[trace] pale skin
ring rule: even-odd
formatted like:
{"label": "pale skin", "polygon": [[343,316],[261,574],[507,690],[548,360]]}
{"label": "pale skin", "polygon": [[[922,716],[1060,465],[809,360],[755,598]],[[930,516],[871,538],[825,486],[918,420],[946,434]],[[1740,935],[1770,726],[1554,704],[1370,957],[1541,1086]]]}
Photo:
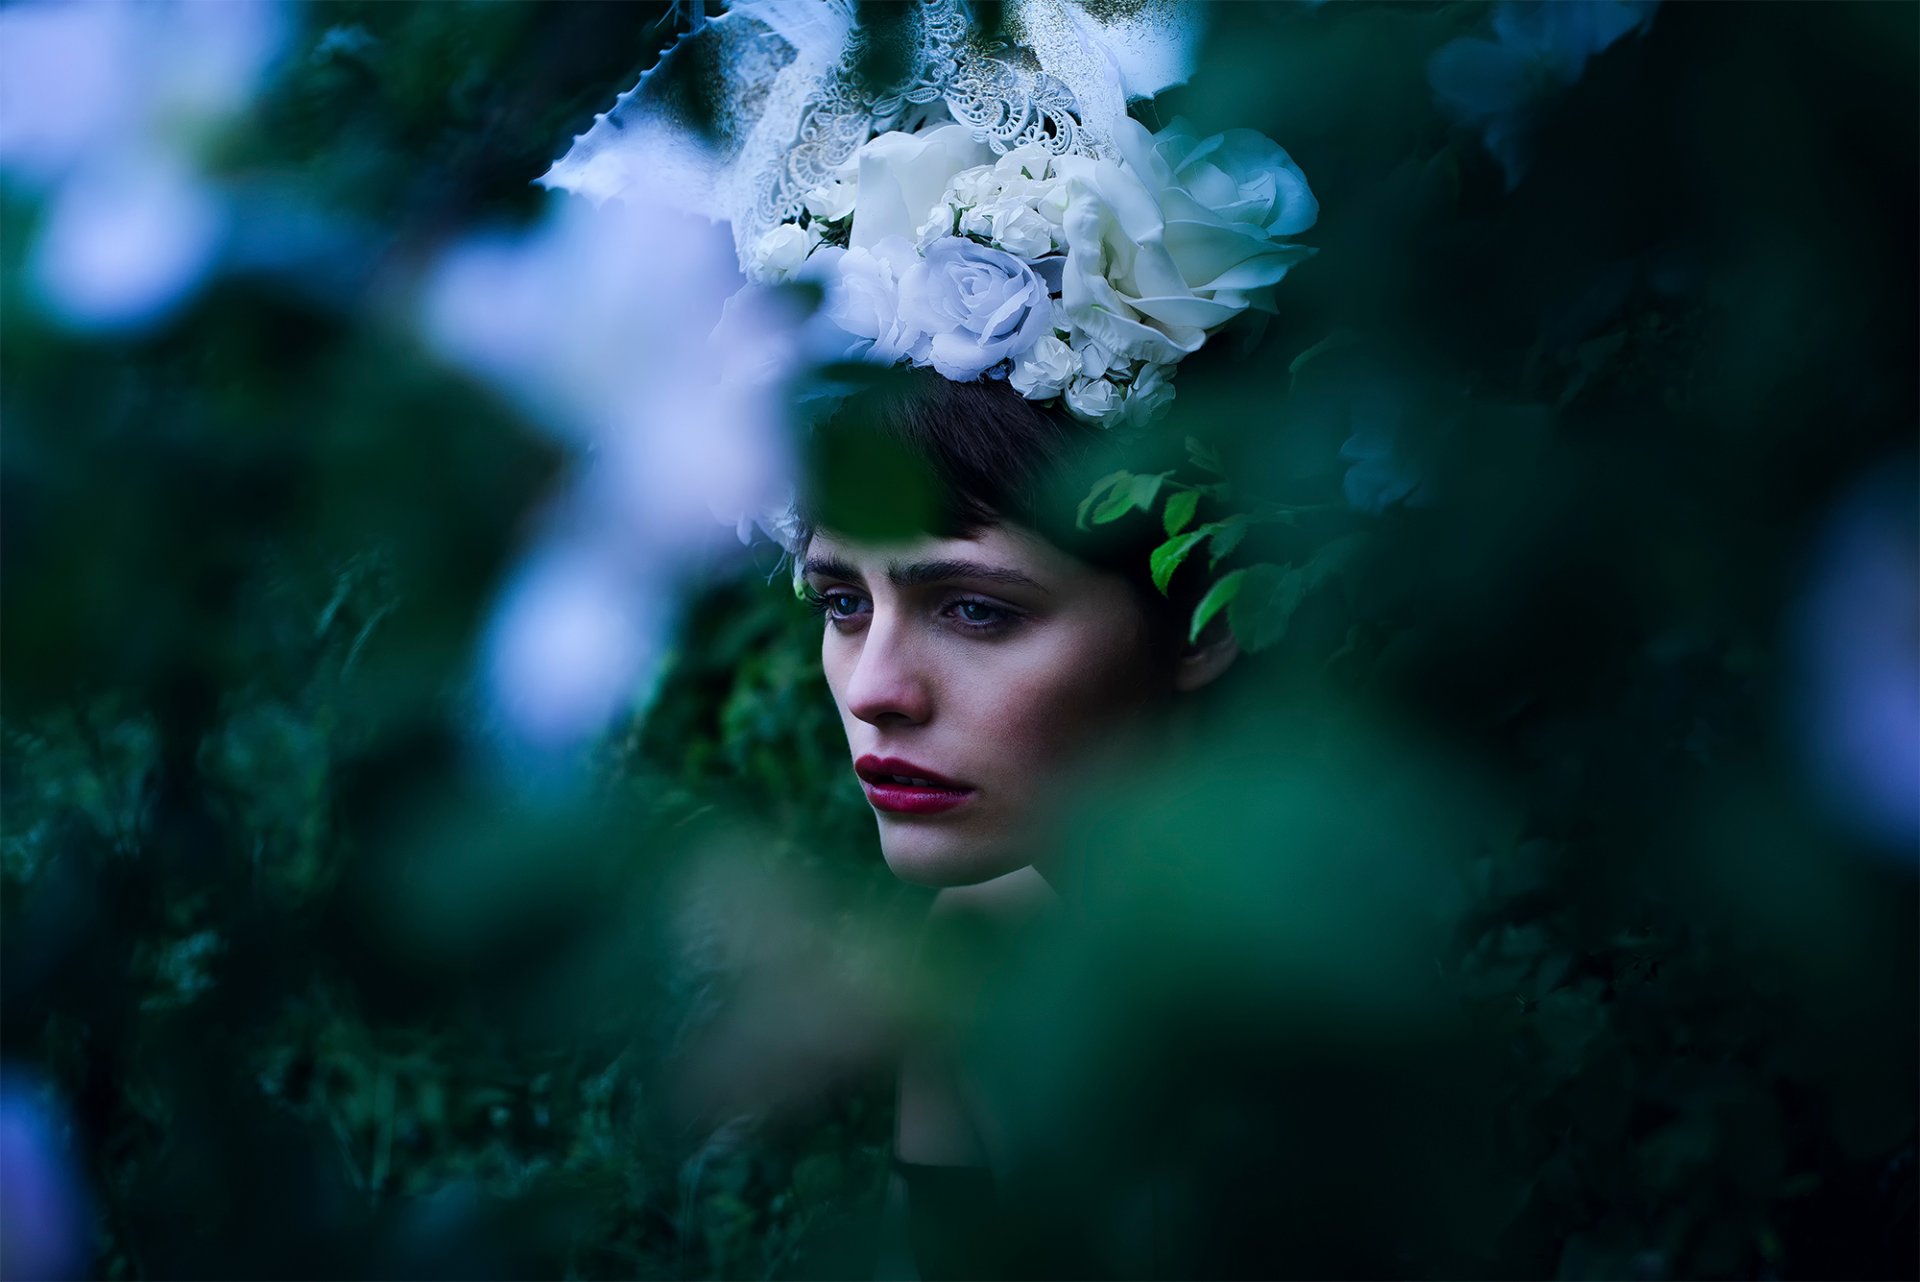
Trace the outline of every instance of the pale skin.
{"label": "pale skin", "polygon": [[[940,887],[931,922],[972,919],[1011,928],[1044,912],[1054,897],[1032,839],[1037,821],[1062,801],[1072,775],[1091,755],[1147,720],[1140,715],[1215,680],[1238,655],[1231,638],[1188,647],[1174,657],[1155,652],[1146,611],[1125,578],[1079,559],[1021,525],[1006,521],[964,538],[922,537],[886,544],[852,541],[827,530],[814,534],[802,558],[806,593],[826,618],[821,659],[854,758],[904,759],[972,790],[965,803],[935,814],[898,813],[876,806],[882,852],[891,870],[905,880]],[[992,1165],[990,1125],[966,1103],[960,1082],[932,1055],[910,1052],[903,1064],[896,1151],[903,1160],[940,1165]]]}

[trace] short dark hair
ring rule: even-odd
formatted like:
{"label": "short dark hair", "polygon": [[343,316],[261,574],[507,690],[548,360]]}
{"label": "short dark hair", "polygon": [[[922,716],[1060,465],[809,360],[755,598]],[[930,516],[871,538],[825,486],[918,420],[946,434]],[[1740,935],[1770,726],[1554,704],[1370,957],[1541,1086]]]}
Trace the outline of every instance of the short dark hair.
{"label": "short dark hair", "polygon": [[[1162,443],[1129,441],[1124,462],[1113,434],[1024,398],[1004,380],[953,382],[928,369],[886,371],[848,397],[811,436],[800,512],[805,533],[824,526],[852,536],[916,533],[963,539],[1001,521],[1024,525],[1089,564],[1120,574],[1135,590],[1158,638],[1175,650],[1194,602],[1185,582],[1177,577],[1170,596],[1152,585],[1149,554],[1164,537],[1158,517],[1136,513],[1111,524],[1080,528],[1075,509],[1098,477],[1122,467],[1152,472],[1171,465],[1149,457],[1165,451]],[[1179,437],[1157,428],[1156,437]]]}

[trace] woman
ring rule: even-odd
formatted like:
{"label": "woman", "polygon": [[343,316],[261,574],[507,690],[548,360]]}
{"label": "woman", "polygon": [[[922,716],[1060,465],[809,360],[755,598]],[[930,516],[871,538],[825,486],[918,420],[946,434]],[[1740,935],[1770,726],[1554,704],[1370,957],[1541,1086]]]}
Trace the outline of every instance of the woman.
{"label": "woman", "polygon": [[[1017,950],[1018,936],[1048,910],[1067,871],[1039,843],[1044,820],[1095,755],[1163,730],[1169,717],[1233,666],[1239,648],[1223,627],[1190,644],[1184,636],[1192,602],[1181,581],[1162,594],[1144,573],[1158,522],[1103,539],[1060,519],[1100,467],[1100,431],[1037,406],[1000,382],[958,383],[914,375],[911,385],[847,408],[821,442],[821,455],[891,455],[930,498],[922,527],[854,538],[816,501],[807,512],[797,567],[805,600],[823,616],[822,663],[847,735],[853,773],[874,811],[888,868],[905,881],[940,887],[924,947],[962,965],[941,970],[944,984],[970,988]],[[1005,1256],[1004,1224],[994,1199],[995,1121],[973,1097],[937,1032],[908,1050],[901,1069],[895,1150],[895,1211],[905,1213],[920,1276],[981,1276],[1027,1271]],[[839,500],[848,523],[864,516],[857,494]]]}
{"label": "woman", "polygon": [[[1177,575],[1167,596],[1147,576],[1160,521],[1119,522],[1087,535],[1066,519],[1097,476],[1104,442],[1180,439],[1153,426],[1172,401],[1174,368],[1246,313],[1275,310],[1275,287],[1312,250],[1289,241],[1318,216],[1305,176],[1276,142],[1245,129],[1197,138],[1179,121],[1153,132],[1127,109],[1185,78],[1199,35],[1194,7],[1013,0],[985,32],[960,0],[883,7],[743,1],[690,33],[582,136],[543,181],[596,198],[660,195],[730,224],[749,289],[803,285],[819,305],[800,344],[801,363],[912,368],[843,405],[813,442],[814,482],[793,549],[805,596],[823,613],[822,659],[888,865],[904,879],[941,888],[927,947],[1019,927],[1069,875],[1038,843],[1043,820],[1095,753],[1162,730],[1168,713],[1231,667],[1237,651],[1224,626],[1188,645],[1191,600]],[[929,1038],[906,1057],[896,1146],[913,1211],[922,1274],[1001,1272],[978,1248],[991,1242],[995,1126]],[[977,976],[1013,954],[989,939],[967,972]],[[770,353],[741,352],[740,367],[767,366]]]}
{"label": "woman", "polygon": [[846,731],[855,774],[876,814],[882,850],[891,870],[906,881],[941,887],[975,886],[1032,866],[1045,877],[1048,861],[1032,846],[1032,825],[1091,746],[1107,742],[1226,672],[1239,651],[1224,629],[1203,644],[1185,644],[1186,596],[1162,594],[1147,577],[1148,558],[1138,537],[1094,539],[1059,519],[1075,480],[1084,493],[1101,439],[1097,430],[1044,410],[997,382],[960,383],[918,376],[912,388],[861,416],[900,447],[905,464],[925,469],[934,498],[926,528],[885,539],[852,537],[833,526],[830,514],[810,512],[798,565],[804,597],[824,618],[822,662]]}

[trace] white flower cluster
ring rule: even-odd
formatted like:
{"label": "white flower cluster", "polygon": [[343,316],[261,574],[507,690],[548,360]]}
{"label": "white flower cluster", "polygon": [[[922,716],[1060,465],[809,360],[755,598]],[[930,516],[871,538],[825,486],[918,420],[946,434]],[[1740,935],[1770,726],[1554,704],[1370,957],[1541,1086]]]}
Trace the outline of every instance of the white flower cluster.
{"label": "white flower cluster", "polygon": [[997,156],[957,123],[879,135],[860,147],[831,181],[807,194],[804,218],[772,229],[750,249],[743,267],[754,282],[811,281],[825,291],[818,326],[825,357],[930,366],[949,379],[1005,378],[1026,399],[1061,402],[1077,418],[1108,426],[1136,427],[1153,419],[1172,400],[1171,367],[1245,309],[1272,310],[1273,289],[1291,267],[1314,251],[1284,240],[1314,224],[1318,206],[1300,170],[1277,144],[1249,129],[1197,139],[1179,121],[1157,134],[1128,119],[1114,137],[1116,157],[1053,156],[1035,145]]}

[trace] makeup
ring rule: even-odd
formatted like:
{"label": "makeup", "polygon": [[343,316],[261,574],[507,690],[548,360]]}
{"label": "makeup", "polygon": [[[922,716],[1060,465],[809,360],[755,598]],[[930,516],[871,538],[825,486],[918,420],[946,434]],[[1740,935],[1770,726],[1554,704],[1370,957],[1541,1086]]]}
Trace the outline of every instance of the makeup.
{"label": "makeup", "polygon": [[949,779],[925,767],[904,759],[864,755],[853,763],[869,802],[878,810],[899,814],[932,815],[947,812],[966,803],[976,795],[976,790],[969,785]]}

